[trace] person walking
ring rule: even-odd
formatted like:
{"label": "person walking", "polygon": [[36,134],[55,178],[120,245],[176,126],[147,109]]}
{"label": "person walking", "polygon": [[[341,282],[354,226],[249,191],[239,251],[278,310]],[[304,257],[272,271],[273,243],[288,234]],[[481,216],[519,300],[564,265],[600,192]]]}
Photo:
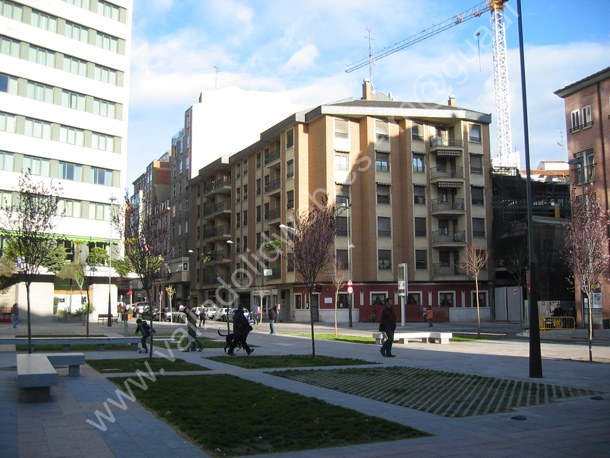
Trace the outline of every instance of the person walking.
{"label": "person walking", "polygon": [[396,317],[395,312],[392,306],[392,298],[387,298],[385,302],[385,306],[381,314],[379,330],[384,333],[387,337],[380,350],[381,355],[385,357],[396,357],[392,353],[392,347],[394,334],[396,327]]}
{"label": "person walking", "polygon": [[206,310],[204,306],[201,306],[199,310],[199,326],[201,326],[205,327],[206,317]]}
{"label": "person walking", "polygon": [[203,350],[203,346],[197,337],[197,316],[193,309],[189,305],[184,310],[186,315],[187,321],[187,332],[189,337],[188,339],[189,343],[183,352],[195,351],[195,344],[198,348],[199,353]]}
{"label": "person walking", "polygon": [[[148,323],[144,321],[140,318],[136,319],[137,326],[135,334],[142,333],[141,343],[142,345],[142,349],[140,349],[139,353],[147,353],[148,351],[146,340],[151,336],[151,328]],[[152,332],[156,332],[153,328]]]}
{"label": "person walking", "polygon": [[277,313],[276,322],[281,322],[281,304],[279,303],[276,305],[277,309]]}
{"label": "person walking", "polygon": [[232,341],[227,354],[235,357],[234,348],[239,343],[249,356],[254,350],[249,347],[246,341],[248,335],[252,328],[244,314],[244,308],[243,304],[240,304],[233,317],[233,341]]}
{"label": "person walking", "polygon": [[20,320],[19,313],[19,308],[18,303],[14,303],[11,310],[11,315],[13,326],[13,328],[17,328],[17,326]]}
{"label": "person walking", "polygon": [[275,331],[274,324],[276,320],[278,314],[278,310],[277,305],[273,305],[273,306],[269,308],[269,313],[268,311],[270,326],[270,334],[275,334]]}
{"label": "person walking", "polygon": [[428,323],[429,327],[433,327],[433,323],[434,313],[431,306],[427,308],[426,315],[426,320]]}
{"label": "person walking", "polygon": [[256,308],[256,323],[258,326],[261,322],[261,318],[262,310],[260,305],[259,304]]}

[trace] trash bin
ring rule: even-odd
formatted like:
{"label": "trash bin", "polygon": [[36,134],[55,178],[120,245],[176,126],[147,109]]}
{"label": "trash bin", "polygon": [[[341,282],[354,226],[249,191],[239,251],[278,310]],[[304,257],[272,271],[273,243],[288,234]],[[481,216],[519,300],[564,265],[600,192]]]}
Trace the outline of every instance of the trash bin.
{"label": "trash bin", "polygon": [[610,319],[603,319],[603,329],[610,329]]}

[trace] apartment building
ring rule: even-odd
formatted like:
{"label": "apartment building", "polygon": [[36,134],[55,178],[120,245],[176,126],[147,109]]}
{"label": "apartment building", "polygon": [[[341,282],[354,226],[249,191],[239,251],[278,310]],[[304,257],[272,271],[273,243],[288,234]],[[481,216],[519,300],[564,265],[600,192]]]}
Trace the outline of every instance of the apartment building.
{"label": "apartment building", "polygon": [[[310,206],[312,197],[325,192],[338,214],[335,253],[353,280],[353,320],[357,321],[374,320],[387,296],[397,304],[404,300],[406,321],[421,321],[424,308],[432,306],[440,320],[466,320],[476,318],[474,284],[458,267],[469,242],[486,251],[491,246],[491,205],[489,127],[491,115],[457,107],[454,97],[446,104],[400,102],[382,94],[372,94],[370,83],[365,80],[362,99],[337,102],[294,113],[260,134],[260,140],[231,156],[206,166],[189,184],[192,201],[197,205],[192,242],[197,248],[197,273],[190,284],[199,301],[242,303],[250,307],[280,302],[284,320],[308,321],[311,306],[317,321],[334,321],[334,290],[331,277],[332,266],[318,278],[318,290],[309,296],[290,262],[290,227],[295,217]],[[493,271],[483,271],[479,285],[483,319],[488,319]],[[397,267],[404,262],[408,267],[408,294],[402,299],[397,290]],[[338,296],[339,321],[347,322],[349,298],[344,288]],[[273,245],[281,247],[282,255],[277,254]]]}
{"label": "apartment building", "polygon": [[[58,237],[66,240],[69,256],[73,256],[73,240],[86,240],[90,246],[109,247],[109,238],[119,247],[118,235],[110,226],[110,215],[113,199],[122,200],[126,186],[126,168],[130,53],[132,21],[132,0],[0,0],[0,197],[11,203],[21,173],[26,171],[46,182],[52,180],[63,188],[61,210],[64,215],[57,227]],[[34,301],[38,315],[48,316],[52,313],[53,297],[52,288]],[[108,280],[92,288],[93,303],[108,303]],[[97,274],[108,279],[109,272],[99,268]],[[112,286],[113,307],[116,307],[116,288]],[[105,314],[106,306],[99,305],[96,310]],[[17,292],[6,301],[13,303]]]}
{"label": "apartment building", "polygon": [[[568,153],[572,167],[570,175],[577,197],[582,195],[583,185],[592,187],[602,206],[606,211],[610,209],[610,199],[608,185],[610,177],[610,160],[608,155],[610,150],[610,66],[600,71],[554,92],[565,100]],[[610,286],[600,278],[602,285],[594,300],[592,311],[593,326],[601,326],[610,319],[610,303],[603,298],[610,297]],[[580,294],[576,294],[577,311],[579,323],[588,325],[588,305]]]}

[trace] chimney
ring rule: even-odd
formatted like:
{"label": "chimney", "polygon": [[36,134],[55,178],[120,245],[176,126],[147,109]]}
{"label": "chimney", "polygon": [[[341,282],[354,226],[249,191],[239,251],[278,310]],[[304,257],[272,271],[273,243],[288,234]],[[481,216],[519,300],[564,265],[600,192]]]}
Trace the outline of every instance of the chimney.
{"label": "chimney", "polygon": [[448,105],[453,107],[457,107],[457,102],[455,96],[453,94],[449,96]]}
{"label": "chimney", "polygon": [[363,82],[363,100],[371,100],[372,98],[372,87],[369,79],[365,78]]}

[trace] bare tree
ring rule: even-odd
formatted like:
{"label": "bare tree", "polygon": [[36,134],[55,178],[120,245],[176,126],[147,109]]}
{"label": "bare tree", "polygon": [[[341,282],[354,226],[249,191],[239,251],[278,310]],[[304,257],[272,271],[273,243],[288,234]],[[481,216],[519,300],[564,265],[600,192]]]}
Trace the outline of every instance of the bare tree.
{"label": "bare tree", "polygon": [[609,248],[608,227],[609,215],[602,207],[590,186],[581,199],[576,199],[572,190],[571,222],[565,227],[564,236],[564,247],[563,254],[572,273],[569,279],[573,284],[578,285],[580,289],[586,296],[588,300],[588,327],[589,361],[592,361],[592,342],[593,336],[592,317],[593,293],[597,283],[609,267],[608,246]]}
{"label": "bare tree", "polygon": [[43,268],[51,267],[49,263],[57,264],[57,259],[55,255],[50,258],[51,253],[57,253],[57,238],[54,232],[58,219],[58,205],[62,189],[52,182],[47,186],[41,181],[37,181],[29,174],[22,174],[19,179],[17,195],[13,203],[0,213],[0,229],[3,234],[6,245],[6,255],[16,260],[19,272],[25,283],[27,300],[28,338],[28,352],[32,354],[31,333],[31,300],[30,293],[31,285],[35,278],[43,272]]}
{"label": "bare tree", "polygon": [[[126,198],[124,212],[115,214],[115,226],[122,237],[125,249],[125,256],[133,268],[134,273],[138,276],[150,299],[154,296],[153,286],[155,280],[159,275],[166,262],[168,243],[168,235],[169,229],[162,219],[152,217],[142,213],[140,207],[132,207],[130,203]],[[151,343],[149,351],[149,359],[152,359],[154,340],[153,333],[151,337]],[[150,325],[152,330],[153,322],[153,313],[150,313]]]}
{"label": "bare tree", "polygon": [[334,267],[332,282],[335,288],[335,306],[334,315],[335,337],[337,337],[338,333],[337,317],[338,311],[337,307],[338,305],[338,298],[340,289],[344,287],[347,282],[347,273],[341,261],[337,260]]}
{"label": "bare tree", "polygon": [[[313,292],[316,279],[320,273],[334,259],[334,253],[331,249],[335,240],[336,228],[336,219],[334,207],[328,205],[328,195],[322,194],[320,201],[298,216],[295,222],[293,246],[293,255],[295,271],[300,276],[308,291],[310,300]],[[312,355],[315,359],[314,319],[313,308],[310,304],[310,314],[312,345]]]}
{"label": "bare tree", "polygon": [[489,250],[481,250],[473,244],[469,244],[467,247],[466,252],[461,256],[460,265],[461,270],[471,279],[475,280],[476,301],[478,326],[477,327],[477,335],[480,339],[480,330],[481,326],[480,313],[479,290],[478,281],[481,271],[485,269],[491,253]]}

